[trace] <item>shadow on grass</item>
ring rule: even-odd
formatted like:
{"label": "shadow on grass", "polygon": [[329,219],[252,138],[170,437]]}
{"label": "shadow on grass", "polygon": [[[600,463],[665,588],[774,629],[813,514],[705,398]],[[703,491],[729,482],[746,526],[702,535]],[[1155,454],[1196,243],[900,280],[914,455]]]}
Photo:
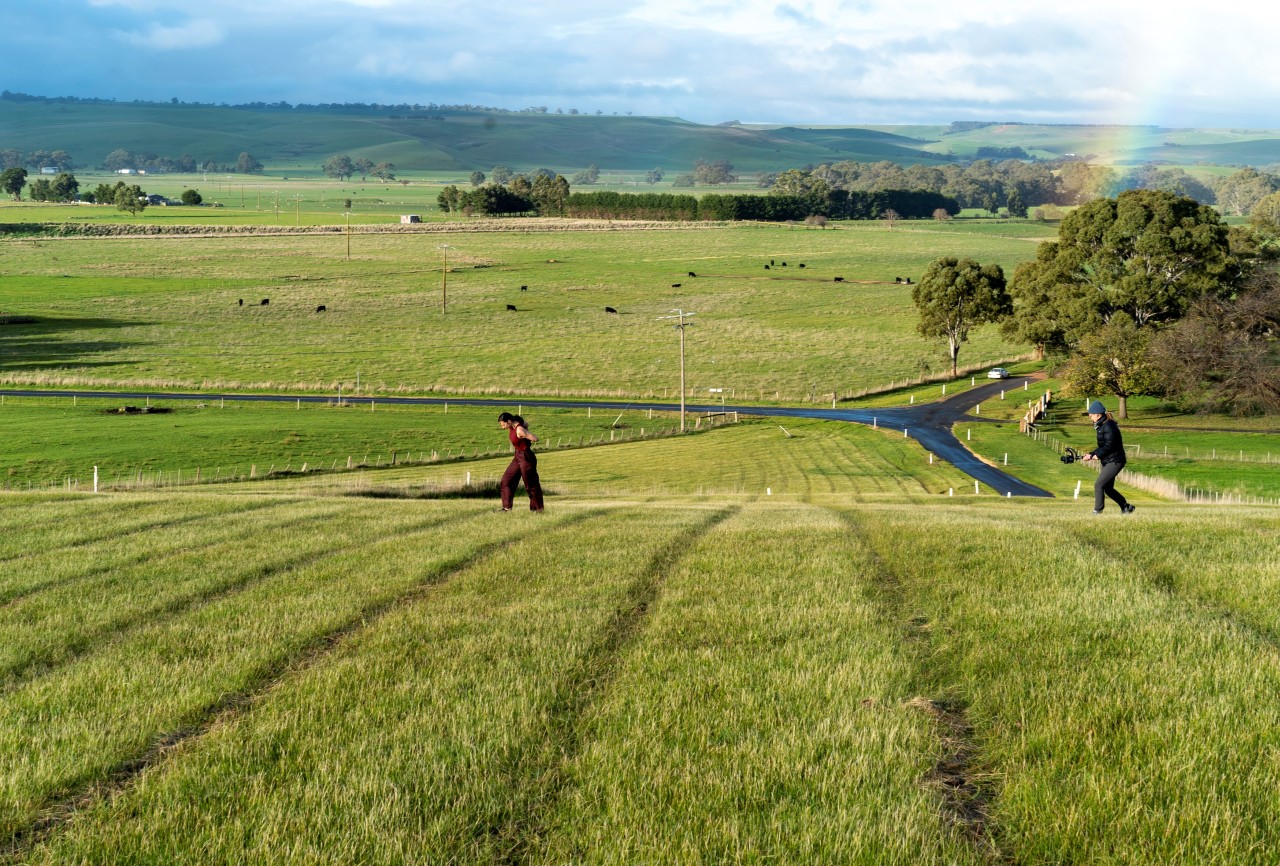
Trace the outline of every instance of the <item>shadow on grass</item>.
{"label": "shadow on grass", "polygon": [[[438,500],[459,499],[500,499],[499,482],[491,481],[482,483],[449,487],[430,487],[374,488],[352,491],[345,495],[356,497],[386,499]],[[544,488],[544,496],[555,496],[554,491]],[[525,495],[521,486],[516,492],[518,497]]]}
{"label": "shadow on grass", "polygon": [[106,331],[149,324],[140,322],[93,318],[58,318],[5,313],[0,316],[0,370],[36,369],[73,364],[80,365],[111,366],[124,362],[104,362],[93,364],[85,359],[95,355],[115,351],[139,344],[135,342],[106,340],[66,339],[62,335],[88,331]]}

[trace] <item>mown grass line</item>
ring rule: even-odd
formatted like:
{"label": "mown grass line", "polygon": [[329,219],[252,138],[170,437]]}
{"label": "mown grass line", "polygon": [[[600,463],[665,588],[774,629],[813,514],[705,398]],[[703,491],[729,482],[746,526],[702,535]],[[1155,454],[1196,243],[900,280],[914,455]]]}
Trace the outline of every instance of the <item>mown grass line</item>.
{"label": "mown grass line", "polygon": [[[1280,782],[1280,712],[1273,697],[1280,688],[1280,655],[1255,632],[1174,595],[1143,573],[1143,563],[1164,559],[1158,547],[1135,522],[1105,524],[1078,509],[1043,507],[1029,520],[1025,508],[992,502],[984,506],[933,512],[923,521],[919,511],[888,507],[866,525],[868,538],[901,579],[908,598],[928,619],[934,638],[929,666],[921,671],[933,702],[966,706],[976,748],[972,764],[980,785],[999,791],[988,807],[999,829],[1000,846],[1022,862],[1065,862],[1241,864],[1258,862],[1258,852],[1280,850],[1280,804],[1273,795]],[[1202,524],[1203,510],[1153,504],[1145,512],[1193,531]],[[1115,532],[1120,547],[1105,553],[1081,543],[1075,529],[1084,523],[1095,533]]]}
{"label": "mown grass line", "polygon": [[[208,521],[219,521],[251,514],[257,516],[266,511],[295,504],[299,500],[265,499],[257,502],[228,503],[226,507],[206,512],[187,513],[185,509],[179,509],[176,516],[160,524],[129,528],[95,544],[77,544],[74,554],[67,547],[52,548],[40,543],[39,550],[10,560],[5,565],[5,576],[0,582],[0,609],[28,596],[55,586],[65,586],[74,581],[83,580],[130,565],[143,562],[190,544],[192,539],[183,535],[171,539],[167,538],[167,530],[188,531]],[[202,544],[224,540],[201,535]],[[237,532],[235,528],[220,527],[221,532]]]}
{"label": "mown grass line", "polygon": [[[934,766],[924,781],[932,785],[938,795],[940,813],[946,821],[960,829],[982,860],[1012,862],[1016,859],[1001,851],[998,828],[992,820],[989,805],[997,792],[978,784],[974,766],[976,747],[974,732],[965,707],[959,704],[943,704],[921,694],[915,694],[905,705],[922,711],[931,719],[940,750]],[[862,510],[842,509],[835,510],[859,543],[866,560],[867,599],[881,610],[887,626],[898,634],[901,651],[917,672],[927,665],[934,649],[930,619],[914,610],[901,579],[867,541],[865,523],[873,517]]]}
{"label": "mown grass line", "polygon": [[[706,507],[619,509],[562,528],[535,514],[518,518],[526,529],[535,521],[542,530],[463,568],[416,604],[402,605],[355,634],[321,663],[289,679],[250,712],[215,728],[118,797],[101,801],[26,856],[29,863],[109,858],[174,863],[291,862],[312,861],[376,863],[492,861],[489,829],[527,805],[514,796],[522,780],[518,768],[553,766],[559,747],[547,735],[568,671],[577,670],[657,550],[705,516]],[[512,514],[494,518],[509,527]]]}
{"label": "mown grass line", "polygon": [[[304,674],[350,636],[377,622],[399,606],[411,603],[477,559],[491,554],[531,531],[527,521],[495,527],[485,512],[454,509],[436,524],[288,575],[288,586],[260,587],[243,597],[226,599],[179,623],[154,626],[62,673],[58,682],[38,682],[0,702],[0,743],[16,746],[10,755],[0,749],[4,795],[0,803],[0,837],[7,857],[16,859],[78,812],[127,788],[142,772],[192,739],[230,724],[268,696],[279,685]],[[588,510],[541,523],[545,525],[570,525],[594,514]],[[404,549],[416,539],[433,540],[430,549]],[[69,712],[50,714],[56,706]]]}
{"label": "mown grass line", "polygon": [[[29,555],[32,533],[42,537],[42,550],[90,546],[111,538],[121,532],[143,532],[166,524],[170,519],[167,503],[161,499],[120,500],[114,497],[97,496],[75,501],[86,507],[65,509],[58,507],[67,503],[57,502],[55,508],[47,508],[51,498],[47,495],[26,501],[14,511],[27,519],[6,523],[0,536],[0,563],[12,562]],[[138,510],[145,513],[137,520],[128,519]],[[211,512],[223,510],[226,506],[214,505]],[[8,503],[8,497],[0,495],[0,503]],[[164,515],[158,518],[151,515],[152,510]]]}
{"label": "mown grass line", "polygon": [[527,859],[539,864],[710,863],[979,863],[983,861],[958,832],[939,819],[936,795],[920,784],[939,750],[926,719],[902,705],[913,675],[895,626],[870,599],[875,561],[842,519],[823,507],[763,500],[703,536],[669,574],[643,634],[628,649],[612,686],[585,717],[585,747],[566,765],[567,783],[546,822],[545,844]]}
{"label": "mown grass line", "polygon": [[[1216,509],[1206,514],[1198,512],[1193,519],[1151,521],[1137,518],[1117,527],[1073,526],[1073,531],[1082,543],[1113,559],[1122,568],[1133,569],[1147,577],[1152,586],[1200,610],[1207,617],[1219,617],[1271,647],[1273,652],[1280,652],[1280,518],[1248,520],[1233,512]],[[1250,544],[1239,543],[1244,536],[1250,539]]]}
{"label": "mown grass line", "polygon": [[[242,537],[217,545],[180,550],[163,562],[173,571],[152,571],[159,563],[144,561],[139,569],[110,571],[101,585],[68,584],[0,608],[0,695],[30,679],[48,674],[105,641],[116,639],[142,624],[162,621],[280,573],[298,568],[332,555],[345,542],[335,536],[331,520],[341,515],[357,523],[362,517],[328,503],[321,503],[313,513],[285,517],[258,527],[272,533],[303,533],[303,551],[274,555],[279,535],[259,535],[257,551]],[[251,553],[266,551],[266,559],[250,559]]]}
{"label": "mown grass line", "polygon": [[567,782],[564,769],[580,754],[586,734],[582,716],[612,684],[622,657],[643,630],[666,577],[700,537],[708,533],[740,510],[736,505],[713,511],[682,531],[652,555],[642,572],[634,579],[614,614],[574,666],[564,676],[555,691],[559,697],[547,710],[547,735],[551,750],[535,752],[529,764],[516,767],[513,776],[519,789],[508,820],[487,830],[495,862],[511,864],[526,863],[546,844],[547,820]]}

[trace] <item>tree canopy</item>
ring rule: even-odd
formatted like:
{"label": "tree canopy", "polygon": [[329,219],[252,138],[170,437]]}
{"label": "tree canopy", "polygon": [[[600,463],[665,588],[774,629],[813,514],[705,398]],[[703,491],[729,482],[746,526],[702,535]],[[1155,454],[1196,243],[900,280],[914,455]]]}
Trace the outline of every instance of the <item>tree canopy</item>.
{"label": "tree canopy", "polygon": [[15,201],[21,201],[21,192],[27,181],[27,172],[25,168],[19,167],[12,167],[4,170],[0,175],[0,187],[12,196]]}
{"label": "tree canopy", "polygon": [[331,157],[323,164],[322,169],[325,175],[335,179],[344,180],[350,178],[356,171],[356,167],[348,155],[342,154]]}
{"label": "tree canopy", "polygon": [[913,291],[912,299],[921,317],[917,329],[923,337],[947,339],[953,377],[957,374],[958,356],[961,344],[967,340],[971,329],[985,323],[997,321],[1010,312],[1011,305],[1002,268],[997,264],[983,265],[974,260],[945,257],[932,262]]}
{"label": "tree canopy", "polygon": [[1158,190],[1131,190],[1111,199],[1094,200],[1069,214],[1060,225],[1058,241],[1041,244],[1035,260],[1017,267],[1010,285],[1015,310],[1005,327],[1006,335],[1049,349],[1061,349],[1073,346],[1122,311],[1140,328],[1179,319],[1199,295],[1228,293],[1243,277],[1243,263],[1231,252],[1228,229],[1214,210],[1185,197]]}

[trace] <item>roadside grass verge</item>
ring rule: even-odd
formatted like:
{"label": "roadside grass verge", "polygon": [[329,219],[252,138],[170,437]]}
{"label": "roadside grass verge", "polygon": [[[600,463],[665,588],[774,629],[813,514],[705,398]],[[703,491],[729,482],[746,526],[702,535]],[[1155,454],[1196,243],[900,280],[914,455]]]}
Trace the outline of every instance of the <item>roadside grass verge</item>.
{"label": "roadside grass verge", "polygon": [[[926,454],[915,441],[857,424],[801,419],[749,419],[742,415],[743,421],[693,436],[677,436],[591,448],[539,453],[539,472],[544,484],[564,495],[652,496],[657,495],[783,495],[803,497],[828,495],[927,497],[963,487],[968,477],[940,460],[931,465]],[[510,460],[509,453],[495,459],[483,459],[455,465],[401,467],[296,480],[265,481],[228,486],[228,491],[266,491],[361,492],[400,490],[402,495],[460,488],[470,479],[472,486],[497,482]]]}
{"label": "roadside grass verge", "polygon": [[128,401],[91,398],[6,398],[0,409],[7,445],[0,457],[0,487],[61,485],[70,478],[82,489],[92,484],[93,466],[98,466],[101,487],[130,487],[140,476],[144,484],[191,482],[199,475],[204,482],[286,471],[342,470],[354,466],[447,461],[509,450],[505,434],[497,428],[496,415],[504,409],[522,414],[547,448],[656,435],[679,428],[678,412],[527,407],[514,400],[509,407],[421,406],[357,403],[338,405],[223,401],[150,400],[152,406],[169,410],[167,415],[126,415],[114,413]]}

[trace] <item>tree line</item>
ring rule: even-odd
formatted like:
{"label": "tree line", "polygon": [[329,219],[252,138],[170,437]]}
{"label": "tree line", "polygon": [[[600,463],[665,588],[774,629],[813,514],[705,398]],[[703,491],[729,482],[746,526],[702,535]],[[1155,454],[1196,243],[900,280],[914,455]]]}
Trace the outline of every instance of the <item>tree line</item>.
{"label": "tree line", "polygon": [[1280,221],[1257,219],[1249,226],[1228,227],[1214,209],[1169,191],[1141,189],[1089,202],[1063,218],[1056,241],[1040,244],[1035,259],[1020,264],[1007,282],[1001,267],[950,257],[932,263],[913,291],[922,336],[947,339],[953,373],[960,348],[972,327],[996,321],[1008,338],[1033,345],[1053,361],[1071,392],[1087,397],[1110,395],[1118,399],[1118,415],[1126,417],[1128,397],[1139,395],[1164,397],[1184,409],[1249,414],[1280,411],[1280,279],[1275,262],[1280,256]]}
{"label": "tree line", "polygon": [[1249,215],[1263,198],[1280,190],[1280,175],[1248,167],[1218,179],[1200,180],[1180,168],[1147,164],[1123,171],[1077,159],[1029,162],[1018,159],[980,159],[964,164],[902,166],[888,161],[865,163],[849,161],[799,168],[762,176],[760,185],[780,195],[805,195],[828,190],[871,191],[894,189],[926,190],[954,198],[962,208],[984,209],[990,212],[1006,209],[1011,216],[1026,217],[1030,208],[1049,206],[1074,206],[1134,189],[1162,190],[1206,204],[1216,204],[1228,215]]}

